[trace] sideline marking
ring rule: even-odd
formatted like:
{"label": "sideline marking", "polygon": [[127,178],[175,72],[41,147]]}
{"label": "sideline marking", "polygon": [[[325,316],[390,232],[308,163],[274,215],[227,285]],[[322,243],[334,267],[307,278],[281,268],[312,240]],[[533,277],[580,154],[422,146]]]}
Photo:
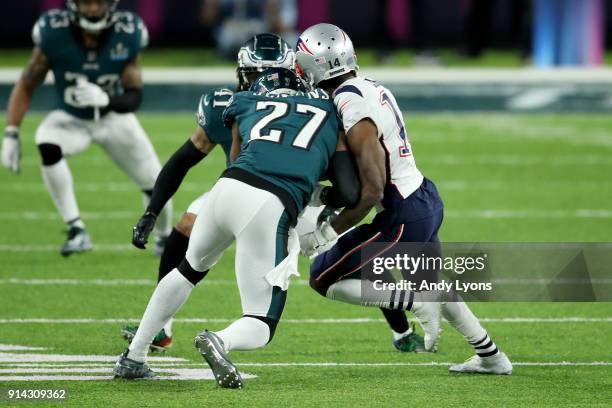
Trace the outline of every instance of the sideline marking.
{"label": "sideline marking", "polygon": [[[49,318],[16,318],[12,319],[0,319],[0,324],[115,324],[139,322],[140,318],[109,318],[105,319],[83,318],[57,318],[53,319]],[[480,322],[495,323],[566,323],[570,322],[579,323],[612,323],[612,317],[563,317],[553,318],[519,317],[489,318],[479,318]],[[318,319],[283,319],[282,323],[301,324],[353,324],[376,323],[384,323],[385,319],[373,318],[340,318]],[[173,322],[180,323],[230,323],[235,321],[235,319],[223,318],[176,318]]]}

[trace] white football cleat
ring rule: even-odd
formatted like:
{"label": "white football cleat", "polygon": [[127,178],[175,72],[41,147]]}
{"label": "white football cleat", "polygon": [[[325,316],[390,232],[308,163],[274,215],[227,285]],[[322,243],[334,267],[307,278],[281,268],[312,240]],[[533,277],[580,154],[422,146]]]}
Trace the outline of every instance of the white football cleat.
{"label": "white football cleat", "polygon": [[425,334],[424,337],[424,346],[426,351],[435,351],[438,338],[441,330],[440,327],[440,309],[441,305],[437,300],[437,294],[428,290],[427,292],[418,292],[414,294],[414,298],[413,305],[411,310],[419,322]]}
{"label": "white football cleat", "polygon": [[511,363],[507,356],[502,352],[500,352],[495,355],[488,357],[482,357],[475,355],[470,358],[466,362],[449,367],[449,371],[453,373],[476,373],[485,374],[508,375],[512,373],[513,368]]}
{"label": "white football cleat", "polygon": [[60,254],[65,257],[67,257],[75,253],[80,253],[88,251],[93,249],[91,238],[85,229],[78,227],[70,227],[67,233],[67,238],[66,240],[60,249]]}

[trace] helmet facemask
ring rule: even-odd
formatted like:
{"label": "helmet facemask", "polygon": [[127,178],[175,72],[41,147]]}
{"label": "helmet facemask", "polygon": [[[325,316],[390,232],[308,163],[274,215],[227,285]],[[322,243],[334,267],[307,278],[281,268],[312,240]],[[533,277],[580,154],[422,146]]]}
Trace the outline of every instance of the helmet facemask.
{"label": "helmet facemask", "polygon": [[293,95],[299,92],[308,92],[308,88],[301,78],[292,70],[285,68],[279,68],[277,67],[265,69],[250,86],[249,90],[258,94],[281,95]]}
{"label": "helmet facemask", "polygon": [[[114,12],[119,1],[120,0],[66,0],[66,6],[70,13],[71,22],[90,34],[97,35],[109,27],[114,23]],[[99,3],[103,6],[107,6],[105,10],[103,9],[99,16],[90,16],[83,14],[79,6],[80,2],[94,2]]]}
{"label": "helmet facemask", "polygon": [[275,34],[258,34],[244,44],[239,50],[237,60],[238,63],[237,74],[239,84],[238,90],[247,90],[252,82],[258,77],[258,74],[269,68],[283,68],[293,70],[295,58],[295,53],[287,43]]}

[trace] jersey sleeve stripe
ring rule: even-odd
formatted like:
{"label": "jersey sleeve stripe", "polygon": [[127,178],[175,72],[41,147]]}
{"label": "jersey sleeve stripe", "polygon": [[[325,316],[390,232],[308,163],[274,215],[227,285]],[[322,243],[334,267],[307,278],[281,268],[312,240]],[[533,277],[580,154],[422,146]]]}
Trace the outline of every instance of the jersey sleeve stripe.
{"label": "jersey sleeve stripe", "polygon": [[344,85],[346,86],[342,86],[335,91],[334,96],[336,96],[342,93],[348,92],[356,94],[362,97],[363,97],[363,95],[359,89],[356,86],[352,85]]}

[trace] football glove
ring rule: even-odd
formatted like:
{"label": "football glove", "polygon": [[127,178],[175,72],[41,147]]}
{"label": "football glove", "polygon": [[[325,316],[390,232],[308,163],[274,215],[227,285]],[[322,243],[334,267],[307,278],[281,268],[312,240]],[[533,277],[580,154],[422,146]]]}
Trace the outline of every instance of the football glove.
{"label": "football glove", "polygon": [[110,99],[109,95],[98,85],[87,81],[78,81],[74,94],[74,99],[77,105],[82,108],[88,107],[97,108],[103,108],[109,105]]}
{"label": "football glove", "polygon": [[314,189],[312,195],[311,193],[310,201],[308,205],[310,206],[317,207],[324,205],[323,201],[323,197],[325,193],[328,186],[323,185],[321,184],[317,184]]}
{"label": "football glove", "polygon": [[315,254],[318,250],[332,241],[338,238],[338,235],[329,222],[325,221],[317,226],[317,228],[312,232],[300,236],[300,243],[301,253],[305,256],[310,257]]}
{"label": "football glove", "polygon": [[20,167],[21,150],[18,127],[13,126],[8,126],[5,130],[5,134],[3,139],[2,146],[1,157],[2,165],[15,173],[19,173]]}
{"label": "football glove", "polygon": [[148,241],[149,236],[154,228],[156,221],[157,215],[152,212],[147,211],[139,220],[133,228],[132,244],[136,247],[141,249],[145,249]]}

